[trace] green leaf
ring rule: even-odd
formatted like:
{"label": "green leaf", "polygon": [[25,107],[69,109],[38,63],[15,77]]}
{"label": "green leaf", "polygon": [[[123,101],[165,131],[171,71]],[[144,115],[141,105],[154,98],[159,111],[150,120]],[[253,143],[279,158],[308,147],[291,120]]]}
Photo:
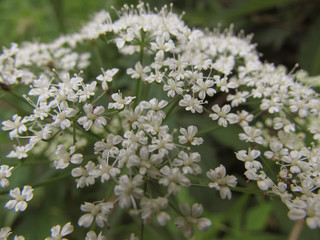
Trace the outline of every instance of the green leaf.
{"label": "green leaf", "polygon": [[268,221],[269,216],[273,208],[273,204],[271,203],[265,203],[254,207],[249,210],[248,211],[246,218],[246,221],[245,228],[250,231],[259,231],[263,230],[266,226]]}
{"label": "green leaf", "polygon": [[320,37],[320,17],[318,17],[318,18],[314,23],[304,40],[302,44],[301,44],[299,60],[302,68],[308,71],[310,75],[315,75],[320,74],[320,45],[319,41]]}

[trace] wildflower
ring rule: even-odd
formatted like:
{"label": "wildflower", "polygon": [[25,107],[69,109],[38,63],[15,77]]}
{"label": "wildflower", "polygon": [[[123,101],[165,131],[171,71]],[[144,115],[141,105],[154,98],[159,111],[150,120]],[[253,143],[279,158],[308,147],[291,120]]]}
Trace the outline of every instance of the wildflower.
{"label": "wildflower", "polygon": [[174,222],[177,227],[181,229],[183,233],[187,238],[191,238],[194,234],[194,225],[196,225],[199,230],[202,231],[208,231],[208,230],[211,225],[212,224],[210,220],[206,218],[200,218],[203,212],[203,208],[201,204],[196,203],[192,205],[191,210],[189,206],[185,204],[181,204],[180,208],[183,216],[181,217],[176,218]]}
{"label": "wildflower", "polygon": [[2,122],[3,125],[2,130],[6,131],[11,130],[9,134],[11,140],[12,139],[16,137],[19,137],[19,134],[23,134],[22,133],[27,131],[27,127],[23,124],[27,122],[27,119],[25,118],[24,117],[21,121],[21,117],[16,114],[12,117],[13,121],[9,120],[5,121]]}
{"label": "wildflower", "polygon": [[202,113],[203,111],[203,107],[201,105],[201,101],[195,98],[191,97],[191,95],[187,94],[185,94],[183,99],[179,101],[179,106],[186,107],[185,109],[188,111],[191,111],[192,113],[199,112],[197,113]]}
{"label": "wildflower", "polygon": [[196,162],[200,162],[201,156],[198,152],[194,152],[189,154],[189,156],[186,152],[182,151],[178,153],[178,158],[175,158],[173,162],[173,166],[178,166],[176,167],[182,166],[182,172],[185,174],[190,174],[197,175],[201,173],[202,171],[201,167],[200,166],[196,164]]}
{"label": "wildflower", "polygon": [[209,80],[203,81],[203,79],[199,78],[196,83],[196,84],[192,86],[192,89],[194,93],[200,92],[198,94],[200,99],[205,99],[206,95],[206,94],[211,97],[216,93],[216,90],[213,88],[211,87],[214,85],[214,81],[213,80]]}
{"label": "wildflower", "polygon": [[176,81],[171,78],[170,77],[165,85],[164,83],[163,90],[168,92],[167,94],[168,96],[174,98],[176,94],[181,95],[183,93],[183,89],[184,83],[183,81]]}
{"label": "wildflower", "polygon": [[256,168],[254,169],[259,169],[263,167],[261,163],[258,161],[254,159],[258,158],[260,156],[261,152],[257,150],[251,150],[249,147],[248,153],[246,150],[242,150],[236,153],[237,160],[238,159],[244,162],[245,162],[245,168],[247,169]]}
{"label": "wildflower", "polygon": [[25,211],[25,208],[26,210],[28,204],[26,203],[29,201],[33,198],[33,190],[31,186],[26,185],[21,192],[19,187],[15,188],[12,190],[10,190],[9,195],[15,200],[10,200],[6,203],[5,207],[9,209],[15,208],[13,209],[16,211]]}
{"label": "wildflower", "polygon": [[264,140],[262,136],[261,137],[262,131],[259,129],[258,129],[248,126],[246,126],[242,129],[244,129],[245,133],[240,133],[239,136],[240,140],[243,140],[247,142],[255,142],[259,144],[263,144],[264,142]]}
{"label": "wildflower", "polygon": [[320,206],[319,197],[309,197],[305,200],[300,199],[302,198],[296,197],[289,206],[288,206],[290,210],[288,213],[288,217],[292,220],[296,221],[297,220],[306,218],[306,222],[309,227],[313,229],[320,228]]}
{"label": "wildflower", "polygon": [[85,203],[81,205],[81,210],[84,212],[88,212],[80,217],[78,221],[78,225],[81,226],[88,228],[92,223],[95,218],[95,220],[96,224],[101,228],[103,228],[105,223],[108,219],[108,217],[113,209],[113,203],[111,202],[103,202],[95,204],[89,202],[85,202]]}
{"label": "wildflower", "polygon": [[142,198],[140,203],[141,207],[141,217],[145,222],[149,222],[151,220],[152,216],[152,215],[156,215],[157,220],[160,225],[163,226],[167,223],[168,220],[170,220],[170,215],[164,211],[162,210],[168,207],[168,201],[167,199],[163,197],[159,197],[155,199],[151,199],[147,198],[143,197],[145,198]]}
{"label": "wildflower", "polygon": [[114,191],[115,195],[120,197],[119,198],[119,205],[121,208],[130,207],[131,203],[136,208],[136,204],[134,198],[141,198],[143,195],[143,190],[137,187],[143,184],[143,177],[140,175],[135,175],[133,179],[132,180],[126,175],[122,175],[119,180],[119,184],[115,186]]}
{"label": "wildflower", "polygon": [[9,227],[4,227],[0,229],[0,240],[7,240],[7,239],[11,233],[11,228]]}
{"label": "wildflower", "polygon": [[163,185],[168,187],[168,193],[171,194],[177,194],[179,190],[178,185],[180,185],[184,187],[189,187],[191,183],[189,179],[180,173],[180,172],[179,168],[171,168],[166,165],[160,169],[160,172],[163,176],[159,179],[159,183]]}
{"label": "wildflower", "polygon": [[101,86],[104,91],[108,90],[108,87],[107,82],[112,82],[113,75],[114,76],[119,70],[118,68],[115,68],[105,71],[102,69],[101,69],[103,73],[96,77],[97,80],[101,81]]}
{"label": "wildflower", "polygon": [[99,234],[98,236],[94,231],[90,230],[92,231],[87,232],[85,239],[86,240],[107,240],[107,239],[104,235],[103,236],[101,231]]}
{"label": "wildflower", "polygon": [[77,184],[77,188],[82,188],[85,186],[93,185],[95,182],[94,172],[96,168],[96,166],[93,161],[89,161],[85,166],[86,167],[79,167],[72,169],[71,174],[74,177],[81,177],[76,179]]}
{"label": "wildflower", "polygon": [[92,125],[93,122],[95,126],[99,128],[103,128],[107,123],[106,119],[105,118],[101,116],[99,116],[103,114],[105,110],[103,106],[100,106],[93,108],[94,107],[90,104],[85,104],[83,107],[84,110],[86,114],[86,116],[84,116],[80,117],[77,121],[80,125],[82,125],[85,130],[88,131]]}
{"label": "wildflower", "polygon": [[68,235],[73,232],[74,228],[70,221],[61,228],[61,226],[59,225],[57,225],[51,228],[51,237],[48,237],[44,240],[69,240],[66,238],[62,238],[67,235]]}
{"label": "wildflower", "polygon": [[218,118],[218,124],[224,127],[227,127],[229,121],[231,123],[236,123],[238,120],[236,114],[230,113],[231,107],[230,105],[224,105],[221,109],[218,104],[214,104],[216,105],[212,106],[212,110],[216,113],[213,113],[209,114],[209,118],[210,116],[212,120],[217,120]]}
{"label": "wildflower", "polygon": [[203,138],[199,137],[195,137],[196,134],[198,130],[196,126],[191,125],[190,127],[189,125],[187,130],[184,128],[180,128],[180,132],[182,135],[183,136],[179,136],[179,142],[180,144],[197,145],[201,145],[203,142]]}
{"label": "wildflower", "polygon": [[76,164],[80,164],[82,162],[83,158],[82,154],[74,154],[76,147],[74,146],[70,147],[69,152],[67,151],[63,145],[58,145],[55,153],[59,158],[54,161],[54,163],[53,163],[56,169],[63,169],[69,166],[70,163]]}
{"label": "wildflower", "polygon": [[224,166],[220,165],[219,167],[215,168],[215,170],[210,169],[206,174],[208,178],[213,181],[208,184],[210,188],[214,188],[219,191],[221,199],[225,199],[226,198],[231,199],[231,192],[228,186],[233,187],[235,187],[237,183],[237,180],[235,176],[231,175],[226,175],[226,170]]}
{"label": "wildflower", "polygon": [[13,146],[15,149],[15,151],[11,151],[7,156],[9,158],[16,158],[18,159],[27,158],[28,154],[27,153],[30,149],[31,146],[25,145],[27,146],[19,146],[13,145]]}
{"label": "wildflower", "polygon": [[127,70],[127,74],[130,74],[132,78],[139,79],[141,79],[143,81],[146,79],[147,75],[146,73],[150,72],[151,70],[149,66],[143,67],[142,66],[140,62],[137,62],[135,65],[135,69],[130,68],[128,69]]}
{"label": "wildflower", "polygon": [[0,168],[0,186],[4,188],[5,187],[9,186],[9,180],[6,178],[9,178],[11,175],[12,174],[11,171],[13,168],[14,167],[10,167],[7,165],[1,165]]}
{"label": "wildflower", "polygon": [[115,108],[116,109],[123,109],[125,105],[129,105],[135,97],[125,97],[123,100],[122,95],[122,93],[118,92],[120,93],[115,93],[111,95],[111,98],[116,102],[114,103],[109,103],[108,108],[109,109]]}

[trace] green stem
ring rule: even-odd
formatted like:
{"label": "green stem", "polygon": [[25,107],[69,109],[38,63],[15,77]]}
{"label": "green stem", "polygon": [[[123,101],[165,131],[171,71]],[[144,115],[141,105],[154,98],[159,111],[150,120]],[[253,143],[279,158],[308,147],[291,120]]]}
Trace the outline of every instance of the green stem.
{"label": "green stem", "polygon": [[195,135],[200,136],[202,136],[208,133],[213,132],[217,130],[219,130],[223,128],[219,125],[215,125],[217,126],[214,126],[210,128],[205,129],[200,131]]}
{"label": "green stem", "polygon": [[170,107],[166,112],[166,119],[165,117],[164,121],[169,118],[169,117],[172,113],[174,109],[175,109],[178,105],[179,107],[178,102],[181,100],[182,96],[178,96],[170,102],[167,106],[167,107],[170,106]]}
{"label": "green stem", "polygon": [[[136,98],[134,102],[134,108],[140,102],[141,96],[141,91],[142,89],[141,84],[142,80],[141,78],[137,78],[136,81],[136,85],[135,94]],[[141,36],[140,45],[140,49],[139,60],[142,67],[143,67],[144,48],[144,41],[145,33],[142,28],[140,31]]]}
{"label": "green stem", "polygon": [[[49,179],[33,184],[31,184],[31,187],[34,188],[40,187],[56,182],[66,178],[70,176],[70,173],[69,173],[62,175]],[[0,195],[8,194],[10,191],[9,189],[7,190],[0,191]]]}

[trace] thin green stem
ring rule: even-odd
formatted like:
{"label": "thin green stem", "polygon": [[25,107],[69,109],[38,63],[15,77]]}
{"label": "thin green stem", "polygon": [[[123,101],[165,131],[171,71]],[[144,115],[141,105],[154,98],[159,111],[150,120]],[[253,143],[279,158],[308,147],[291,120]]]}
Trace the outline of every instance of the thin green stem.
{"label": "thin green stem", "polygon": [[77,142],[76,135],[76,123],[77,125],[76,120],[74,120],[73,123],[73,146],[75,146]]}
{"label": "thin green stem", "polygon": [[145,220],[141,219],[141,224],[140,235],[140,239],[143,240],[144,232],[144,222],[143,221]]}
{"label": "thin green stem", "polygon": [[[136,81],[136,85],[135,94],[136,98],[134,102],[134,107],[140,102],[142,89],[141,84],[142,80],[141,78],[137,78]],[[143,67],[144,48],[145,42],[144,44],[145,33],[142,28],[140,31],[141,36],[140,45],[140,49],[139,60],[142,67]]]}
{"label": "thin green stem", "polygon": [[182,97],[180,96],[178,96],[170,102],[170,103],[166,106],[170,108],[166,111],[166,117],[164,121],[169,118],[169,117],[173,112],[174,109],[178,106],[179,106],[178,103],[181,99]]}
{"label": "thin green stem", "polygon": [[217,125],[206,129],[204,129],[200,131],[195,135],[199,136],[202,136],[208,133],[213,132],[217,130],[221,130],[223,128],[219,125]]}
{"label": "thin green stem", "polygon": [[[51,184],[52,183],[62,180],[70,176],[70,173],[66,173],[68,174],[65,174],[52,178],[46,180],[33,184],[31,184],[32,189],[33,188],[36,188]],[[0,191],[0,195],[8,194],[10,191],[9,189],[7,190]]]}

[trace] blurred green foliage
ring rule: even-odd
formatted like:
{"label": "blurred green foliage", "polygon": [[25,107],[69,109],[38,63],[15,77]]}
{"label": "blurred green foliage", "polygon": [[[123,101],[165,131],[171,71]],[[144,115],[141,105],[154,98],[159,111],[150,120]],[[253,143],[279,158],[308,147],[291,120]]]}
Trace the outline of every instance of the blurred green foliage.
{"label": "blurred green foliage", "polygon": [[[179,13],[186,12],[183,18],[189,26],[200,28],[214,28],[220,24],[222,29],[234,23],[234,29],[236,33],[243,29],[246,34],[254,33],[253,42],[257,43],[258,50],[263,54],[262,59],[279,64],[283,64],[290,69],[297,63],[312,75],[320,75],[320,0],[192,0],[180,1],[176,0],[172,2],[174,11]],[[115,20],[117,14],[111,7],[118,9],[125,3],[132,4],[138,4],[137,0],[0,0],[0,45],[10,47],[10,42],[37,41],[47,42],[64,33],[71,33],[78,30],[89,18],[95,12],[103,8],[109,10]],[[193,199],[203,202],[213,210],[204,214],[213,221],[213,226],[208,233],[197,232],[193,239],[211,240],[216,239],[286,239],[294,225],[287,217],[286,209],[279,207],[279,201],[269,202],[262,196],[254,198],[250,191],[245,194],[234,194],[232,201],[221,201],[218,196],[214,196],[214,200],[202,195],[196,189],[190,193],[181,191],[178,197],[187,201]],[[83,202],[77,198],[80,193],[69,190],[75,186],[72,178],[63,183],[57,182],[37,192],[33,205],[28,212],[31,219],[18,225],[18,233],[27,232],[26,239],[42,239],[49,234],[51,225],[68,222],[70,216],[79,214],[79,207]],[[241,148],[241,142],[236,140],[238,134],[237,129],[227,128],[230,132],[224,136],[221,149],[214,139],[221,138],[219,131],[215,132],[208,141],[212,142],[213,147],[209,145],[203,146],[201,150],[210,156],[217,156],[223,160],[235,151]],[[123,233],[136,230],[132,218],[121,212],[112,217],[111,225],[116,226],[123,222],[127,224],[114,228],[108,239],[123,239]],[[37,172],[53,174],[46,165],[35,168],[23,168],[23,174],[16,174],[12,180],[17,186],[25,180],[32,181],[39,181]],[[174,228],[169,231],[154,227],[146,226],[145,239],[181,239],[181,233]],[[19,221],[19,214],[10,213],[1,206],[0,211],[0,224],[8,224]],[[2,131],[0,135],[0,156],[2,160],[11,147],[12,143],[8,141],[7,133]],[[13,106],[0,102],[1,109],[6,109],[2,112],[1,120],[8,119],[17,109]],[[305,227],[301,235],[305,239],[319,239],[319,232],[310,230]],[[172,1],[147,1],[151,7],[160,7]],[[93,187],[81,192],[89,200],[94,191]],[[74,239],[79,239],[84,230],[78,228]],[[53,198],[56,202],[48,202],[40,200],[44,198]],[[238,166],[229,166],[232,171],[239,172]],[[186,119],[188,125],[195,119]]]}

